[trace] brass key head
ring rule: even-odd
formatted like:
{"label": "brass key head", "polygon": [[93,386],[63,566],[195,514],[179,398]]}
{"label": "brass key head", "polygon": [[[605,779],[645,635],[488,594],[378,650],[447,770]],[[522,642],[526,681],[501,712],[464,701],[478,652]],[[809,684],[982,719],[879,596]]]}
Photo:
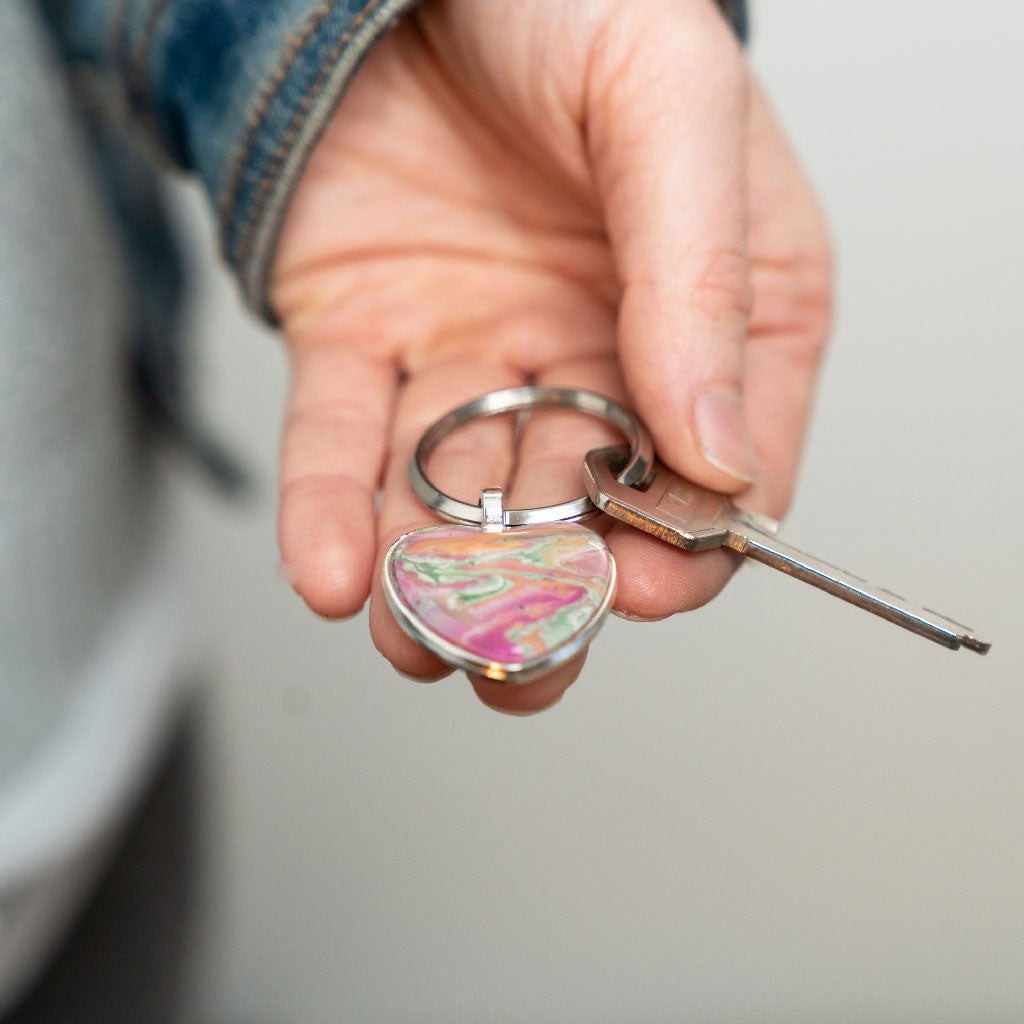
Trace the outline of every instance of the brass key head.
{"label": "brass key head", "polygon": [[600,509],[633,526],[689,551],[700,551],[722,546],[730,532],[730,520],[737,510],[726,496],[689,483],[656,461],[644,487],[619,484],[614,475],[629,453],[623,445],[589,451],[584,460],[584,482],[590,498]]}

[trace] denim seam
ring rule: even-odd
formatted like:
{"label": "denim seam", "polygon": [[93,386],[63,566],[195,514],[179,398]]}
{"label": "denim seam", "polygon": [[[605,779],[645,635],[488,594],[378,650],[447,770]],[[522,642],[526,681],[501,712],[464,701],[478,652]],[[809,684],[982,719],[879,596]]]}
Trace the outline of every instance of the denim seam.
{"label": "denim seam", "polygon": [[241,185],[248,156],[254,144],[274,98],[286,80],[289,71],[302,47],[327,16],[337,0],[328,0],[313,11],[308,26],[290,41],[276,70],[264,83],[247,120],[244,134],[233,161],[232,172],[217,202],[218,217],[222,223],[226,223],[235,204]]}
{"label": "denim seam", "polygon": [[369,0],[330,50],[315,81],[306,93],[293,115],[289,125],[270,161],[250,205],[250,210],[244,221],[236,252],[236,265],[241,265],[246,261],[251,247],[256,226],[260,221],[263,208],[271,191],[275,177],[291,147],[297,138],[304,117],[324,83],[329,78],[332,67],[364,21],[382,4],[383,0]]}
{"label": "denim seam", "polygon": [[246,300],[271,323],[276,323],[276,317],[268,299],[268,279],[275,251],[289,204],[313,149],[323,134],[332,115],[358,67],[375,41],[407,11],[421,0],[382,0],[365,19],[348,46],[335,61],[325,82],[313,100],[299,128],[295,142],[285,154],[260,211],[260,219],[256,222],[245,263],[235,266]]}
{"label": "denim seam", "polygon": [[149,62],[150,52],[159,19],[167,9],[170,0],[153,0],[147,13],[141,30],[131,48],[129,59],[128,95],[140,102],[147,100],[149,90],[146,73],[146,68]]}

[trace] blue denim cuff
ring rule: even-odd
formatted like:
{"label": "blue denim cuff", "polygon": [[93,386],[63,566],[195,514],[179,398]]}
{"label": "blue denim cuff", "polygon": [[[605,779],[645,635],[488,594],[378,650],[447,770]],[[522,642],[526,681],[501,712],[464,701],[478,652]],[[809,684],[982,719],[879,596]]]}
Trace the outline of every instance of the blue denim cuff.
{"label": "blue denim cuff", "polygon": [[[161,141],[177,162],[200,173],[215,209],[223,254],[238,276],[246,300],[265,315],[271,314],[266,298],[268,274],[286,208],[308,156],[360,61],[374,42],[414,0],[225,0],[215,3],[186,0],[148,0],[149,16],[122,30],[120,60],[136,52],[136,64],[146,72],[129,102],[142,116],[154,116]],[[144,92],[146,81],[160,84],[149,97]]]}
{"label": "blue denim cuff", "polygon": [[42,0],[67,58],[89,65],[157,145],[172,162],[199,175],[214,207],[223,255],[238,276],[246,301],[269,317],[266,296],[267,277],[285,209],[308,156],[351,77],[374,42],[417,0]]}
{"label": "blue denim cuff", "polygon": [[[204,97],[211,94],[197,81],[189,91],[193,117],[199,120],[205,144],[189,153],[189,163],[201,172],[215,207],[224,255],[237,274],[248,303],[270,316],[266,297],[268,273],[288,203],[310,153],[358,65],[372,45],[415,0],[335,0],[314,5],[307,0],[275,0],[273,17],[260,15],[249,22],[250,37],[236,43],[238,65],[228,81],[209,82],[214,95],[229,97],[226,104],[210,111]],[[279,19],[285,9],[300,17],[272,31],[265,22]],[[203,75],[205,62],[198,63],[196,72]]]}

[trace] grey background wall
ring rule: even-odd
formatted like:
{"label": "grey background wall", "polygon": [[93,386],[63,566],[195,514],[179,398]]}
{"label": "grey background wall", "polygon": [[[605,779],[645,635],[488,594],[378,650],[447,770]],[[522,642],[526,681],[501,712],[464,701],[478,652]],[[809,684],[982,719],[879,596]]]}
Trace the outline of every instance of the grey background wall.
{"label": "grey background wall", "polygon": [[[414,1022],[1011,1021],[1024,1015],[1024,646],[1020,598],[1022,308],[1024,140],[1019,46],[1024,14],[1015,4],[772,1],[756,5],[753,59],[829,209],[839,258],[839,308],[800,488],[785,534],[809,549],[973,624],[995,641],[989,658],[950,653],[758,566],[747,567],[708,609],[653,626],[612,621],[595,645],[585,674],[555,710],[525,721],[487,713],[459,677],[422,687],[396,676],[371,647],[363,617],[339,625],[315,621],[276,573],[272,477],[286,369],[279,342],[238,312],[230,288],[215,270],[196,311],[208,413],[264,473],[266,494],[248,510],[220,507],[185,479],[176,495],[196,587],[194,617],[208,654],[204,759],[209,787],[202,839],[207,878],[192,976],[194,1019],[206,1022]],[[201,241],[209,230],[187,190],[181,201]]]}

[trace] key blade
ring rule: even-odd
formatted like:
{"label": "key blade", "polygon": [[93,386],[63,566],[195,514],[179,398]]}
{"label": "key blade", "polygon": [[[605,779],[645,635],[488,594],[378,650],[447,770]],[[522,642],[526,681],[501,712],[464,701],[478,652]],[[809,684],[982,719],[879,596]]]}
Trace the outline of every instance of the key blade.
{"label": "key blade", "polygon": [[619,483],[614,473],[625,461],[628,451],[625,445],[589,451],[584,460],[584,482],[591,500],[603,511],[633,526],[689,551],[700,551],[722,546],[729,535],[731,516],[737,511],[725,496],[691,484],[656,463],[651,473],[649,486],[642,490]]}
{"label": "key blade", "polygon": [[911,603],[891,591],[871,584],[857,576],[777,539],[773,534],[760,532],[759,523],[739,513],[725,544],[743,554],[792,576],[952,650],[964,647],[980,654],[987,654],[991,644],[975,636],[970,628],[932,610]]}

